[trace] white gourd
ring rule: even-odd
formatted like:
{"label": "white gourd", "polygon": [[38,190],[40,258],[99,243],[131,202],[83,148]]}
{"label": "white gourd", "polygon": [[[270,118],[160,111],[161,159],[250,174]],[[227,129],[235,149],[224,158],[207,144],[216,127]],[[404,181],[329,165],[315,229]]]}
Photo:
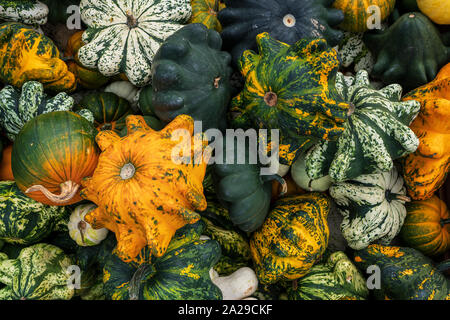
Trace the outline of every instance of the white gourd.
{"label": "white gourd", "polygon": [[254,271],[250,268],[246,267],[242,267],[231,274],[232,275],[220,277],[216,271],[212,268],[210,271],[210,275],[212,282],[222,290],[223,300],[242,300],[246,298],[251,296],[257,290],[258,286],[258,280],[256,275]]}

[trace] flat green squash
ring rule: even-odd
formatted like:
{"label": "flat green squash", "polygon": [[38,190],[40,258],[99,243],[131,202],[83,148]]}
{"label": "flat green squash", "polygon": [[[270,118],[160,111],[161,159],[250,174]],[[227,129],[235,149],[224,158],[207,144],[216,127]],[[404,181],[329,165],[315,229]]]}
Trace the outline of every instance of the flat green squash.
{"label": "flat green squash", "polygon": [[[291,165],[301,151],[322,140],[335,140],[344,132],[344,125],[350,105],[343,101],[334,85],[339,66],[339,62],[336,51],[328,48],[325,40],[321,39],[310,40],[302,39],[292,45],[286,44],[277,40],[267,33],[261,33],[256,38],[259,54],[249,50],[244,52],[239,61],[239,70],[245,78],[245,84],[241,93],[232,100],[231,109],[233,119],[232,124],[235,128],[251,129],[267,129],[267,136],[273,128],[279,131],[279,162],[284,165]],[[271,138],[260,138],[260,143],[267,145],[266,152],[270,153],[272,146]]]}
{"label": "flat green squash", "polygon": [[68,271],[69,266],[73,265],[72,259],[56,246],[43,243],[39,243],[32,246],[22,249],[17,259],[8,259],[5,254],[0,253],[0,282],[6,285],[0,289],[0,300],[70,300],[74,294],[74,289],[67,285],[70,275]]}
{"label": "flat green squash", "polygon": [[342,251],[338,251],[331,254],[327,261],[323,263],[314,265],[306,275],[295,282],[292,287],[288,287],[287,291],[289,300],[342,300],[346,299],[353,300],[367,300],[369,296],[369,291],[367,288],[365,279],[360,272],[348,257]]}
{"label": "flat green squash", "polygon": [[323,141],[309,149],[306,155],[306,172],[310,178],[315,179],[328,175],[335,181],[339,182],[355,178],[363,174],[371,174],[377,171],[388,172],[393,168],[393,160],[397,159],[415,151],[419,144],[419,140],[414,133],[408,126],[415,119],[420,109],[420,102],[413,100],[400,102],[402,91],[401,85],[393,84],[379,90],[371,88],[367,71],[361,70],[353,77],[338,73],[336,80],[336,89],[346,102],[352,105],[352,112],[344,126],[344,131],[337,141]]}
{"label": "flat green squash", "polygon": [[[153,258],[150,264],[146,263],[139,265],[125,263],[113,254],[107,260],[103,272],[104,291],[107,299],[118,300],[213,300],[222,299],[222,292],[211,280],[209,272],[219,259],[221,253],[220,246],[215,240],[201,240],[200,236],[206,226],[200,221],[194,224],[188,225],[178,230],[172,239],[165,254],[159,258]],[[141,253],[144,260],[148,259],[149,251],[144,249]]]}

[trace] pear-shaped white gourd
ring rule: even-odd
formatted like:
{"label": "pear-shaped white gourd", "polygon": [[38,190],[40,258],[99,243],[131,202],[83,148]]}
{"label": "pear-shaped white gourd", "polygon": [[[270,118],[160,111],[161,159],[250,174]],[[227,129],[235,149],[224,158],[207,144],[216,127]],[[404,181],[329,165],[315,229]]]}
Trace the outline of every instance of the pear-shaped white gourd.
{"label": "pear-shaped white gourd", "polygon": [[80,246],[92,246],[97,245],[107,237],[108,231],[106,228],[96,229],[92,228],[92,226],[84,220],[85,215],[96,208],[96,204],[84,204],[76,207],[72,213],[68,224],[69,234],[72,239]]}
{"label": "pear-shaped white gourd", "polygon": [[304,154],[301,154],[296,161],[292,164],[291,169],[291,174],[292,178],[297,185],[301,188],[308,191],[314,191],[323,192],[329,189],[332,183],[332,180],[329,175],[314,180],[309,177],[306,171],[306,167],[305,158]]}
{"label": "pear-shaped white gourd", "polygon": [[257,290],[258,286],[258,280],[256,275],[254,271],[250,268],[246,267],[242,267],[230,275],[221,277],[218,274],[212,267],[210,271],[210,275],[212,282],[222,290],[223,300],[241,300],[245,299],[249,297]]}
{"label": "pear-shaped white gourd", "polygon": [[132,108],[136,109],[137,107],[138,98],[139,92],[140,90],[128,81],[117,81],[110,83],[104,90],[104,92],[108,92],[113,93],[129,102]]}

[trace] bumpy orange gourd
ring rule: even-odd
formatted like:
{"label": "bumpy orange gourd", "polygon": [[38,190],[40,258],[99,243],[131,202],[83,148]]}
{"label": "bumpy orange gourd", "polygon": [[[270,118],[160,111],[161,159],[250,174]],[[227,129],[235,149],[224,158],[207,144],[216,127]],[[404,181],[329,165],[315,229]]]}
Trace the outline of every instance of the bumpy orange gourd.
{"label": "bumpy orange gourd", "polygon": [[[148,246],[154,256],[159,257],[163,256],[176,230],[188,224],[194,223],[201,218],[197,212],[206,209],[207,204],[204,196],[202,183],[205,175],[207,162],[209,158],[205,150],[207,143],[201,134],[192,136],[194,121],[190,116],[180,115],[160,131],[154,131],[145,122],[143,117],[131,115],[126,118],[128,135],[122,138],[113,131],[101,131],[95,138],[102,152],[97,167],[92,177],[84,180],[81,196],[95,203],[99,207],[85,216],[85,220],[95,228],[107,228],[115,233],[117,241],[116,253],[123,261],[143,263],[144,259],[138,255],[144,247]],[[183,150],[186,162],[180,163],[178,156],[183,157]]]}
{"label": "bumpy orange gourd", "polygon": [[450,63],[441,69],[436,78],[431,82],[408,93],[402,100],[418,100],[421,104],[421,109],[419,114],[410,126],[420,141],[417,151],[403,159],[403,176],[410,196],[415,200],[422,200],[430,198],[442,185],[446,178],[450,165]]}

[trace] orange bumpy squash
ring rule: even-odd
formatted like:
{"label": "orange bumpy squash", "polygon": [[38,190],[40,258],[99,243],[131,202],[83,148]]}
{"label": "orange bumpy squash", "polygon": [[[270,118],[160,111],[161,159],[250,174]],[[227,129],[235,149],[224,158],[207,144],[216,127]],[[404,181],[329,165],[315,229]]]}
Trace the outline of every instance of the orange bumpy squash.
{"label": "orange bumpy squash", "polygon": [[431,82],[408,93],[402,100],[418,100],[421,104],[421,109],[419,114],[410,126],[420,141],[417,151],[404,158],[403,163],[403,176],[410,196],[415,200],[422,200],[430,198],[442,185],[446,178],[450,165],[450,63],[441,69],[436,78]]}
{"label": "orange bumpy squash", "polygon": [[58,49],[54,43],[47,37],[41,34],[29,26],[24,25],[20,23],[11,22],[9,23],[4,23],[0,25],[0,65],[2,66],[0,70],[0,80],[6,83],[11,84],[17,87],[21,87],[25,82],[33,80],[43,83],[45,89],[47,89],[58,92],[63,91],[72,91],[76,89],[76,81],[75,77],[68,69],[67,65],[59,58],[60,54]]}
{"label": "orange bumpy squash", "polygon": [[[102,152],[97,167],[92,177],[84,180],[81,196],[95,203],[99,207],[85,216],[85,220],[95,228],[107,228],[115,233],[117,240],[116,254],[125,262],[142,263],[146,260],[138,255],[144,247],[148,246],[154,256],[159,257],[163,256],[176,230],[186,225],[197,222],[201,216],[196,212],[206,209],[207,204],[204,196],[202,183],[205,175],[208,158],[205,154],[206,142],[202,135],[192,136],[195,121],[188,115],[180,115],[160,131],[154,131],[145,122],[144,117],[131,115],[126,118],[128,134],[122,138],[113,131],[101,131],[95,138]],[[181,155],[183,149],[186,156],[192,159],[181,163],[172,157]],[[183,142],[179,143],[178,129],[182,129],[184,133]],[[180,153],[174,152],[179,148]],[[192,165],[193,159],[197,160]]]}

